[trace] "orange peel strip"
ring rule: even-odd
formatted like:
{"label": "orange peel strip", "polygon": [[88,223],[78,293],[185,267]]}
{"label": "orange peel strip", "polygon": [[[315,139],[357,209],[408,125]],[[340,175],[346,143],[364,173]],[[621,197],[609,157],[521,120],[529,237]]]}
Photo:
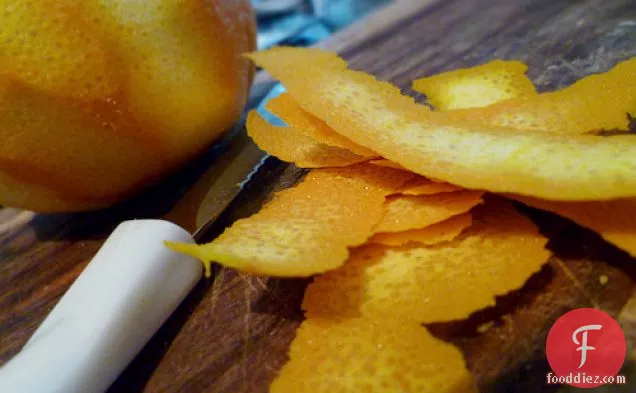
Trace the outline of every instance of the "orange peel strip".
{"label": "orange peel strip", "polygon": [[428,102],[438,110],[449,110],[473,107],[484,107],[499,101],[516,97],[536,94],[535,88],[531,80],[525,75],[527,67],[523,62],[496,60],[475,67],[445,72],[413,81],[413,89],[427,96]]}
{"label": "orange peel strip", "polygon": [[255,215],[237,221],[214,241],[204,245],[177,243],[167,243],[171,249],[193,256],[203,261],[208,276],[212,262],[250,273],[274,276],[308,276],[337,268],[345,262],[349,255],[348,247],[356,246],[363,243],[372,235],[373,229],[383,216],[385,195],[389,194],[414,175],[405,172],[362,164],[343,168],[316,169],[310,172],[300,184],[280,192]]}
{"label": "orange peel strip", "polygon": [[358,155],[366,157],[376,157],[379,155],[368,148],[358,145],[347,138],[337,133],[327,125],[323,121],[308,113],[298,106],[288,93],[284,93],[269,101],[266,105],[266,109],[273,113],[288,125],[295,128],[301,133],[310,138],[318,142],[323,144],[348,150]]}
{"label": "orange peel strip", "polygon": [[406,171],[408,171],[407,169],[398,164],[388,160],[384,159],[377,159],[379,160],[375,160],[369,161],[369,163],[375,165],[390,168]]}
{"label": "orange peel strip", "polygon": [[357,143],[372,149],[386,158],[422,176],[438,179],[469,189],[483,189],[495,192],[504,192],[555,200],[604,200],[636,196],[636,177],[632,174],[636,166],[636,137],[626,136],[601,137],[589,135],[557,135],[512,129],[501,129],[452,119],[445,113],[437,113],[415,103],[412,98],[402,95],[397,88],[361,72],[344,69],[334,53],[331,62],[325,61],[326,52],[313,48],[283,48],[249,54],[252,59],[285,85],[292,96],[301,107],[324,121],[337,132]]}
{"label": "orange peel strip", "polygon": [[472,213],[465,213],[450,218],[441,222],[423,228],[410,230],[396,233],[377,233],[368,240],[368,243],[381,244],[388,246],[400,246],[411,243],[418,243],[426,245],[433,245],[453,240],[465,229],[471,225],[472,221]]}
{"label": "orange peel strip", "polygon": [[545,264],[551,254],[545,248],[547,241],[529,219],[517,212],[510,202],[503,200],[488,200],[485,205],[476,209],[472,226],[451,242],[429,247],[416,245],[393,248],[377,245],[368,245],[354,250],[348,262],[341,268],[318,277],[307,289],[303,303],[308,318],[329,317],[349,318],[362,316],[375,319],[391,318],[409,320],[415,323],[430,323],[464,319],[476,311],[495,304],[495,297],[522,287],[529,277]]}
{"label": "orange peel strip", "polygon": [[[532,207],[552,212],[567,218],[580,225],[596,232],[608,242],[629,253],[632,257],[636,257],[636,224],[633,219],[636,215],[636,199],[622,199],[610,201],[570,202],[564,202],[550,201],[527,197],[508,195],[509,197]],[[604,78],[615,78],[620,68],[611,71],[604,76],[595,76],[583,79],[571,87],[561,91],[562,93],[571,90],[581,89],[588,83],[598,83]],[[480,107],[480,99],[475,97],[473,101],[465,103],[467,107]],[[551,97],[548,93],[545,97],[555,98],[554,93]],[[462,80],[458,80],[454,83],[462,83]],[[505,86],[498,86],[503,90]],[[408,187],[409,182],[403,187]],[[537,97],[536,101],[541,101]]]}
{"label": "orange peel strip", "polygon": [[532,207],[552,212],[567,218],[580,225],[596,232],[608,242],[629,253],[632,257],[636,257],[636,199],[623,199],[600,202],[557,202],[525,197],[507,195],[510,197]]}
{"label": "orange peel strip", "polygon": [[410,196],[400,195],[389,197],[385,205],[386,212],[382,219],[375,228],[375,233],[392,232],[392,233],[427,227],[468,211],[482,202],[483,193],[479,191],[461,191],[449,193],[441,193],[433,195]]}
{"label": "orange peel strip", "polygon": [[466,368],[462,354],[456,347],[432,336],[427,329],[416,324],[406,324],[396,320],[379,321],[360,319],[337,321],[326,319],[307,319],[300,325],[290,349],[290,361],[284,365],[279,375],[270,388],[271,393],[286,393],[290,392],[307,393],[409,392],[432,393],[477,393],[475,379]]}
{"label": "orange peel strip", "polygon": [[271,125],[255,111],[251,111],[248,115],[246,123],[248,134],[261,149],[283,161],[294,163],[297,167],[308,168],[339,167],[347,166],[368,160],[369,159],[355,154],[348,150],[319,143],[301,133],[295,127],[282,127]]}
{"label": "orange peel strip", "polygon": [[416,196],[421,195],[432,195],[442,193],[459,191],[463,189],[448,183],[433,181],[422,177],[418,177],[407,183],[399,190],[399,193],[405,195],[412,195]]}
{"label": "orange peel strip", "polygon": [[[559,134],[580,134],[603,130],[627,130],[629,126],[627,114],[636,114],[636,85],[633,81],[633,77],[636,73],[636,58],[619,64],[604,74],[592,75],[581,79],[572,85],[558,91],[539,94],[526,94],[517,98],[501,101],[485,108],[466,109],[446,113],[454,119],[491,126],[513,128]],[[480,100],[474,100],[473,107],[481,106]]]}

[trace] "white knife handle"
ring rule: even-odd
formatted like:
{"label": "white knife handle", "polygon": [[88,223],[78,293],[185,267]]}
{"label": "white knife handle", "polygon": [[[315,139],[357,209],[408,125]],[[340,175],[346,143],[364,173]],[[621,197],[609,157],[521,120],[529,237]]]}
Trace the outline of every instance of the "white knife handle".
{"label": "white knife handle", "polygon": [[125,222],[119,225],[20,352],[0,369],[0,393],[100,393],[106,390],[181,302],[201,278],[202,268],[200,262],[172,251],[163,245],[163,241],[193,242],[191,235],[177,225],[161,220],[138,220]]}

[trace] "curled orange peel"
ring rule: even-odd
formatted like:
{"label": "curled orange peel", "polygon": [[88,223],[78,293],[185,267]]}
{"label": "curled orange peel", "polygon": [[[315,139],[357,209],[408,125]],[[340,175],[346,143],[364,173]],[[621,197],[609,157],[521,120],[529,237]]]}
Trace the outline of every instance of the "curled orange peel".
{"label": "curled orange peel", "polygon": [[474,67],[449,71],[413,81],[414,90],[426,95],[429,103],[434,106],[436,110],[448,110],[477,107],[484,107],[499,101],[520,96],[534,95],[536,91],[532,82],[525,74],[528,68],[523,62],[496,60]]}
{"label": "curled orange peel", "polygon": [[429,247],[416,244],[396,248],[379,245],[366,245],[354,250],[351,257],[344,266],[319,277],[307,288],[303,304],[308,318],[348,318],[361,317],[377,319],[392,318],[419,323],[443,322],[466,318],[476,311],[495,304],[495,297],[519,288],[548,261],[550,254],[545,248],[547,239],[539,233],[532,221],[517,212],[509,201],[491,199],[483,206],[477,208],[473,216],[473,224],[453,241]]}
{"label": "curled orange peel", "polygon": [[395,233],[377,233],[368,240],[368,243],[382,244],[388,246],[400,246],[412,243],[418,243],[426,245],[433,245],[453,240],[465,229],[471,225],[472,221],[472,213],[465,213],[450,218],[441,222],[422,228],[409,230]]}
{"label": "curled orange peel", "polygon": [[385,197],[414,176],[406,172],[362,164],[341,168],[316,169],[310,172],[300,184],[280,192],[256,214],[237,221],[215,240],[205,245],[178,243],[167,243],[171,249],[190,255],[203,261],[208,277],[212,261],[228,267],[255,274],[286,277],[308,276],[327,271],[341,266],[349,257],[349,248],[364,243],[372,234],[375,227],[383,215]]}
{"label": "curled orange peel", "polygon": [[[416,103],[393,86],[364,73],[346,69],[336,55],[316,49],[282,47],[250,54],[250,58],[282,82],[299,105],[305,110],[323,120],[337,132],[357,143],[372,149],[386,158],[422,176],[438,179],[469,189],[481,189],[497,192],[506,192],[552,200],[602,200],[636,196],[636,177],[632,175],[636,164],[636,137],[628,136],[601,137],[589,135],[554,135],[510,128],[499,128],[451,118],[445,113],[435,113]],[[631,67],[635,60],[618,66],[620,70]]]}
{"label": "curled orange peel", "polygon": [[548,201],[535,198],[507,195],[510,197],[532,207],[555,213],[596,232],[608,242],[629,253],[632,257],[636,257],[636,199],[621,199],[609,201],[594,202],[564,202]]}
{"label": "curled orange peel", "polygon": [[385,213],[381,220],[375,228],[375,233],[390,232],[392,233],[427,227],[468,211],[482,202],[483,193],[479,191],[457,191],[459,192],[440,193],[432,195],[396,195],[389,197],[385,205]]}
{"label": "curled orange peel", "polygon": [[306,168],[341,167],[366,161],[368,158],[357,155],[348,150],[323,144],[303,134],[296,127],[283,127],[271,125],[255,111],[251,111],[248,115],[246,125],[248,134],[261,149],[283,161],[294,163],[297,167]]}
{"label": "curled orange peel", "polygon": [[[570,202],[551,201],[534,198],[512,195],[506,195],[529,206],[557,214],[570,220],[597,233],[608,242],[636,257],[636,223],[633,218],[636,217],[636,200],[628,198],[609,201]],[[602,84],[614,80],[609,86],[620,90],[616,92],[618,98],[623,97],[630,91],[626,89],[619,89],[621,85],[620,74],[628,69],[631,63],[626,63],[616,68],[604,75],[588,77],[561,91],[561,99],[567,94],[575,103],[577,98],[575,94],[579,94],[584,87],[591,89],[594,84],[599,85],[599,90],[603,89]],[[542,100],[554,100],[560,97],[554,93],[547,93],[530,100],[538,102]],[[464,103],[466,107],[479,107],[481,103],[480,97],[473,97],[473,101],[468,100]],[[512,101],[508,101],[502,105],[493,107],[505,113],[506,108],[510,106]],[[454,85],[465,83],[463,79],[457,79],[448,83]],[[588,125],[578,129],[579,134],[587,129]],[[505,85],[499,85],[492,88],[499,87],[504,94]],[[565,106],[569,111],[573,107],[566,102]],[[546,111],[547,115],[554,116],[554,112]],[[419,179],[415,179],[403,186],[407,188],[410,183]],[[593,117],[595,121],[604,117]],[[580,96],[578,103],[584,103]],[[601,127],[597,123],[594,127]],[[525,95],[521,91],[520,96]]]}
{"label": "curled orange peel", "polygon": [[316,141],[323,144],[348,150],[358,155],[366,157],[377,157],[378,154],[367,148],[357,144],[337,133],[322,121],[314,116],[308,113],[298,106],[288,93],[284,93],[269,101],[266,105],[266,109],[273,113],[288,125],[297,129],[299,132]]}
{"label": "curled orange peel", "polygon": [[475,124],[528,130],[558,134],[582,134],[604,130],[628,130],[629,126],[628,114],[632,115],[636,114],[636,84],[633,77],[636,73],[636,58],[621,63],[605,73],[592,75],[582,78],[570,86],[557,91],[538,94],[530,92],[520,92],[518,97],[498,102],[485,108],[476,108],[482,106],[480,100],[476,99],[471,103],[469,99],[465,100],[465,107],[473,106],[475,108],[453,111],[446,114],[454,119],[459,119]]}
{"label": "curled orange peel", "polygon": [[396,169],[405,171],[409,171],[400,165],[391,161],[384,159],[375,159],[377,160],[373,160],[369,161],[370,164],[384,167]]}
{"label": "curled orange peel", "polygon": [[462,188],[456,186],[448,183],[434,181],[422,177],[418,177],[406,183],[398,192],[404,195],[412,195],[416,196],[421,195],[432,195],[442,193],[458,191],[462,190]]}
{"label": "curled orange peel", "polygon": [[476,380],[466,368],[462,354],[456,347],[432,336],[425,327],[392,319],[385,321],[355,319],[335,321],[328,319],[307,319],[298,328],[290,349],[289,362],[285,364],[270,388],[271,393],[287,393],[380,392],[459,393],[477,393]]}

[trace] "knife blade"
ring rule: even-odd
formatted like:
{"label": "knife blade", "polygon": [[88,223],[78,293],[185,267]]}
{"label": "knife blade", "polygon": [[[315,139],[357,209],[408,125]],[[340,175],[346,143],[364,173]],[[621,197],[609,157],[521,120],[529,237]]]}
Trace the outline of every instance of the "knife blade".
{"label": "knife blade", "polygon": [[[177,204],[166,214],[161,218],[175,223],[192,233],[196,240],[203,235],[209,227],[237,196],[258,171],[269,156],[258,148],[245,132],[245,128],[241,127],[232,139],[230,148],[219,157],[181,198]],[[284,125],[284,123],[265,109],[266,102],[286,91],[281,84],[275,84],[261,100],[255,109],[262,116],[275,125]]]}
{"label": "knife blade", "polygon": [[[242,123],[237,133],[232,137],[230,147],[219,156],[197,181],[165,215],[159,219],[125,221],[118,226],[18,354],[0,369],[0,391],[28,393],[100,393],[106,390],[201,279],[203,269],[201,263],[187,256],[175,253],[164,246],[163,241],[194,242],[205,234],[206,230],[239,194],[268,157],[248,137],[245,127]],[[275,123],[281,122],[264,109],[265,102],[285,91],[281,85],[275,85],[260,102],[256,110]]]}

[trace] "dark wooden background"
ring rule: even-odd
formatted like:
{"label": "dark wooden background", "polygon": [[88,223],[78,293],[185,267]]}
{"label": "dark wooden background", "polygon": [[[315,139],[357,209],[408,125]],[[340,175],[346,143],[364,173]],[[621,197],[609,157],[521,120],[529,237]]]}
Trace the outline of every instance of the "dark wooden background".
{"label": "dark wooden background", "polygon": [[[542,91],[565,86],[585,75],[606,70],[617,62],[636,55],[636,4],[631,0],[492,0],[400,1],[330,38],[320,46],[339,51],[354,66],[391,81],[410,93],[410,80],[445,70],[474,65],[496,58],[524,60],[530,67],[529,74]],[[543,347],[549,326],[563,313],[577,307],[598,307],[617,317],[624,328],[630,347],[625,373],[633,372],[630,386],[606,388],[598,391],[633,391],[636,386],[635,366],[636,309],[634,260],[591,233],[551,214],[525,209],[548,237],[556,257],[521,290],[499,299],[497,306],[474,315],[468,321],[430,326],[436,335],[460,345],[484,392],[542,392],[556,389],[545,385],[546,361]],[[217,267],[214,278],[199,285],[111,388],[110,392],[264,392],[286,359],[286,351],[302,316],[298,308],[307,280],[282,280],[248,276]],[[178,173],[135,198],[106,211],[78,214],[40,215],[8,208],[0,209],[0,365],[17,352],[117,224],[126,218],[163,217],[192,182],[216,159],[225,146],[217,146]],[[273,190],[293,183],[302,173],[271,158],[253,183],[239,196],[206,235],[209,239],[234,219],[253,213]],[[255,78],[254,99],[272,83],[263,73]],[[484,334],[476,334],[477,326],[490,321],[494,326]]]}

